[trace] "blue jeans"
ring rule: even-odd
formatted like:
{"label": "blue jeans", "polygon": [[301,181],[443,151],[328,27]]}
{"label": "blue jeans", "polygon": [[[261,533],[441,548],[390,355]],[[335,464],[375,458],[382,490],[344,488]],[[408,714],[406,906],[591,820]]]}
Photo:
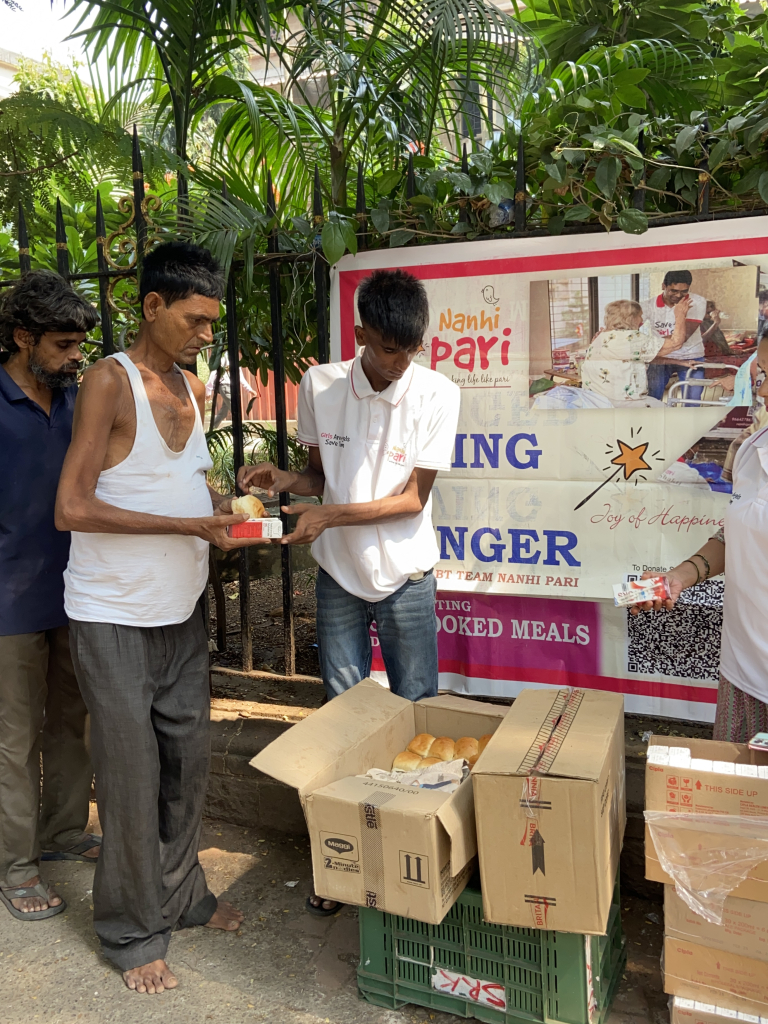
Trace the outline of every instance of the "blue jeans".
{"label": "blue jeans", "polygon": [[316,582],[318,647],[321,672],[327,695],[331,699],[370,675],[372,654],[369,630],[374,620],[391,691],[411,701],[437,695],[438,680],[437,626],[435,610],[436,581],[432,571],[419,581],[407,580],[403,586],[380,602],[368,602],[347,592],[325,570],[319,569]]}
{"label": "blue jeans", "polygon": [[[687,374],[692,378],[704,378],[704,372],[703,368],[691,369],[683,365],[656,363],[650,362],[647,367],[648,395],[661,401],[668,383],[673,375],[677,374],[679,380],[685,380]],[[680,388],[676,393],[679,398],[697,402],[700,400],[703,388],[699,387]]]}

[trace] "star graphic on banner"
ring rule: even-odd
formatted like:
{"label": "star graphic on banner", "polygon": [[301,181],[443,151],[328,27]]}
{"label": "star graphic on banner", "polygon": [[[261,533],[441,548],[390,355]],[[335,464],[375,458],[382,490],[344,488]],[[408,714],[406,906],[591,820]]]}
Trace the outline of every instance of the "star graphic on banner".
{"label": "star graphic on banner", "polygon": [[[641,443],[634,447],[617,438],[615,444],[619,447],[619,454],[612,458],[609,466],[604,467],[604,471],[614,466],[618,467],[603,482],[575,507],[574,511],[579,509],[598,493],[600,489],[613,480],[623,471],[623,479],[628,482],[635,474],[653,469],[652,465],[644,458],[650,443]],[[663,458],[658,449],[650,457],[662,462]],[[647,478],[643,476],[635,477],[634,482],[636,486],[639,480],[645,482]],[[609,444],[606,454],[613,454],[615,448]],[[635,439],[635,431],[633,427],[630,432],[632,439]],[[639,427],[637,433],[639,434],[643,427]]]}
{"label": "star graphic on banner", "polygon": [[651,470],[652,468],[643,458],[648,447],[648,443],[642,443],[636,447],[632,448],[624,442],[617,439],[621,454],[612,459],[611,463],[623,468],[625,480],[629,480],[634,473],[643,470]]}

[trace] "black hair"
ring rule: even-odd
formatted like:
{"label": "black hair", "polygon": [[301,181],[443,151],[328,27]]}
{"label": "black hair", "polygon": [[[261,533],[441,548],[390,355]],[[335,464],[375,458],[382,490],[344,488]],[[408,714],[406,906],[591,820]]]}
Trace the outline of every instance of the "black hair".
{"label": "black hair", "polygon": [[758,298],[759,304],[768,303],[768,290],[762,289],[759,291]]}
{"label": "black hair", "polygon": [[359,288],[357,301],[360,318],[363,324],[379,332],[385,340],[392,342],[400,349],[414,349],[420,345],[429,322],[429,307],[425,286],[416,278],[401,269],[375,271],[363,281]]}
{"label": "black hair", "polygon": [[685,284],[690,287],[692,283],[692,275],[690,271],[686,270],[674,270],[666,272],[663,282],[662,287],[666,287],[673,284]]}
{"label": "black hair", "polygon": [[37,270],[26,273],[12,288],[7,290],[0,300],[0,344],[12,353],[19,350],[14,338],[14,331],[18,328],[28,331],[37,345],[43,334],[50,332],[70,332],[87,333],[97,325],[100,318],[92,304],[76,293],[65,279],[50,270]]}
{"label": "black hair", "polygon": [[158,246],[144,257],[140,280],[139,295],[143,318],[145,297],[152,292],[160,294],[167,306],[196,294],[209,298],[222,300],[225,290],[224,276],[218,263],[207,249],[185,242],[168,242]]}

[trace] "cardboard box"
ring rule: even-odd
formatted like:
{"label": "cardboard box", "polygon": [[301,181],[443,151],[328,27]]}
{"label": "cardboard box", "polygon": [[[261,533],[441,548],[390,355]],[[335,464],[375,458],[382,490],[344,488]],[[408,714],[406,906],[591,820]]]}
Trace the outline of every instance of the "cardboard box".
{"label": "cardboard box", "polygon": [[485,919],[492,923],[595,934],[606,932],[626,820],[625,801],[623,696],[599,691],[538,689],[522,691],[472,771]]}
{"label": "cardboard box", "polygon": [[754,1015],[768,1015],[768,972],[765,962],[671,937],[664,937],[664,991],[669,994],[679,996]]}
{"label": "cardboard box", "polygon": [[674,886],[665,885],[664,928],[666,936],[692,942],[726,952],[731,952],[768,963],[768,903],[729,897],[725,900],[722,925],[714,925],[689,908],[676,892]]}
{"label": "cardboard box", "polygon": [[[666,812],[741,816],[752,818],[768,817],[768,780],[718,772],[646,763],[646,809]],[[675,738],[675,744],[690,749],[692,758],[741,764],[764,765],[768,762],[766,755],[750,751],[747,745],[699,739]],[[768,860],[759,863],[749,871],[747,878],[731,891],[732,897],[768,903]],[[661,867],[652,837],[646,825],[646,878],[668,884],[673,881]],[[670,740],[665,737],[652,737],[648,748],[655,745],[670,746]]]}
{"label": "cardboard box", "polygon": [[747,1024],[768,1024],[768,1018],[744,1013],[696,1000],[676,996],[671,1000],[670,1011],[670,1024],[730,1024],[737,1021],[747,1022]]}
{"label": "cardboard box", "polygon": [[426,732],[458,738],[466,735],[478,738],[496,730],[508,709],[449,695],[411,703],[370,679],[362,681],[283,734],[250,762],[254,767],[297,789],[306,813],[311,842],[315,891],[322,897],[390,912],[435,924],[440,923],[469,880],[477,850],[472,781],[468,777],[454,794],[382,783],[363,777],[370,768],[390,770],[394,756],[405,748],[417,733]]}

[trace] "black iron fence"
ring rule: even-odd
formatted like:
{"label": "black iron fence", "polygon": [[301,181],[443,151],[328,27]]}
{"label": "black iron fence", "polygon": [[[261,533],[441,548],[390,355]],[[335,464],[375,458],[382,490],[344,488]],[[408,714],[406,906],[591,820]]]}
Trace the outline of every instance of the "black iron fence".
{"label": "black iron fence", "polygon": [[[131,189],[118,200],[118,211],[126,218],[115,231],[107,234],[101,196],[96,194],[96,232],[97,270],[79,273],[71,271],[65,223],[60,200],[56,204],[55,232],[57,271],[65,279],[74,283],[92,282],[97,286],[102,340],[89,341],[106,357],[125,345],[120,333],[130,341],[132,326],[138,327],[138,283],[144,253],[162,238],[152,216],[162,205],[158,197],[146,192],[138,134],[134,128]],[[328,301],[328,265],[322,255],[320,235],[324,220],[320,178],[316,171],[313,204],[315,236],[311,253],[282,252],[279,247],[275,199],[271,178],[268,183],[267,210],[274,223],[268,241],[267,254],[256,256],[253,263],[268,269],[278,469],[289,470],[289,448],[285,388],[286,380],[281,283],[281,271],[286,264],[312,261],[317,312],[317,339],[319,362],[330,361]],[[231,416],[235,473],[245,462],[245,445],[240,384],[240,343],[238,331],[237,276],[245,270],[242,262],[233,261],[228,272],[225,307],[225,330],[231,390]],[[291,546],[284,544],[281,548],[281,569],[283,602],[285,677],[294,676],[296,659],[293,614],[293,575]],[[243,671],[253,672],[252,627],[250,609],[250,572],[248,547],[238,551],[240,629]],[[0,288],[10,287],[31,269],[30,239],[24,209],[20,204],[17,227],[19,276],[0,279]],[[226,647],[226,619],[224,594],[214,557],[210,558],[210,576],[216,608],[218,648],[223,652]],[[361,242],[364,248],[367,217],[362,174],[359,170],[357,207]],[[290,496],[281,492],[280,506],[289,504]],[[288,531],[288,516],[281,511],[284,532]],[[126,325],[116,338],[115,326]],[[259,676],[274,677],[276,673],[258,672]],[[115,293],[119,284],[124,294]],[[186,368],[196,372],[195,365]]]}

